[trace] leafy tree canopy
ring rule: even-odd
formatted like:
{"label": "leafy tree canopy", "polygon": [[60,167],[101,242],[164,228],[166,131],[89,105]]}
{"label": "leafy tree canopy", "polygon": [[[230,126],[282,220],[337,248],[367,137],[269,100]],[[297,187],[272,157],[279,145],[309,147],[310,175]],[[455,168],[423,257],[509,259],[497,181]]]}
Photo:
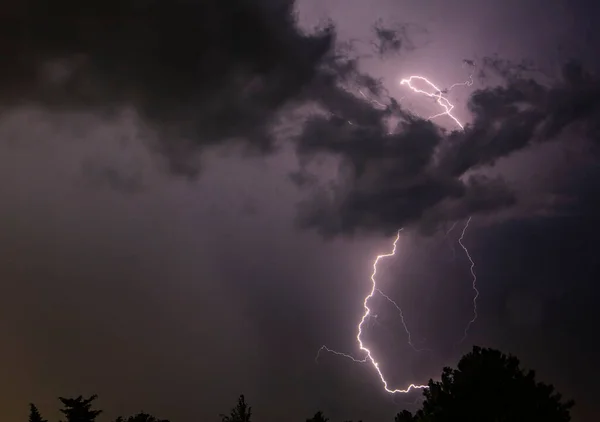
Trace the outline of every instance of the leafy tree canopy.
{"label": "leafy tree canopy", "polygon": [[473,351],[463,357],[459,362],[456,369],[444,368],[440,382],[428,381],[429,388],[424,391],[425,400],[422,408],[413,415],[409,412],[405,411],[396,416],[395,422],[448,422],[452,421],[471,422],[529,422],[533,421],[554,422],[570,422],[570,410],[575,402],[562,400],[562,396],[550,385],[536,381],[534,371],[525,371],[520,368],[520,362],[516,357],[504,354],[499,351],[487,348],[474,347]]}
{"label": "leafy tree canopy", "polygon": [[[429,380],[428,388],[423,390],[424,401],[421,409],[414,414],[406,410],[396,415],[393,422],[569,422],[571,409],[575,402],[564,399],[551,385],[536,381],[534,371],[521,369],[519,360],[514,356],[504,354],[497,350],[486,348],[474,347],[472,351],[461,358],[456,369],[447,367],[443,370],[440,381]],[[68,422],[94,422],[103,411],[91,408],[97,395],[93,395],[85,399],[81,396],[74,398],[58,397],[63,406],[60,410]],[[222,422],[251,422],[252,409],[245,400],[244,395],[240,395],[237,402],[228,415],[220,415]],[[119,417],[114,422],[170,422],[141,412],[127,418]],[[47,422],[34,404],[30,404],[29,422]],[[330,422],[321,410],[305,422]]]}

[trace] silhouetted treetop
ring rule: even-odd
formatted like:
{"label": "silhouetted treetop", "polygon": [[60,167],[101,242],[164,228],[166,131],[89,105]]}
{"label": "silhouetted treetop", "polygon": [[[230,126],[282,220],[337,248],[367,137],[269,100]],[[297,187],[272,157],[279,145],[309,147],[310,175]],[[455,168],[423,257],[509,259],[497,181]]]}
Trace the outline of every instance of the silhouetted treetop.
{"label": "silhouetted treetop", "polygon": [[119,417],[114,421],[117,422],[169,422],[168,420],[164,419],[159,419],[149,414],[142,412],[139,413],[133,416],[129,416],[128,418]]}
{"label": "silhouetted treetop", "polygon": [[76,398],[67,398],[59,397],[59,400],[63,403],[63,408],[59,411],[64,414],[66,418],[66,422],[94,422],[97,416],[103,412],[100,410],[91,410],[92,403],[97,397],[97,395],[93,395],[85,400],[81,395]]}
{"label": "silhouetted treetop", "polygon": [[30,407],[29,422],[47,422],[47,420],[43,419],[39,411],[36,406],[32,403],[30,403]]}
{"label": "silhouetted treetop", "polygon": [[252,409],[245,401],[244,395],[240,395],[237,405],[231,410],[230,415],[220,414],[222,422],[250,422],[252,413]]}
{"label": "silhouetted treetop", "polygon": [[574,401],[563,401],[561,395],[555,391],[553,386],[536,381],[534,371],[525,371],[521,369],[519,360],[513,356],[508,356],[497,350],[475,347],[473,351],[464,356],[459,362],[456,369],[444,368],[440,382],[429,381],[429,388],[424,391],[425,400],[422,408],[414,416],[406,411],[396,416],[396,422],[444,422],[448,421],[473,422],[570,422],[570,411]]}
{"label": "silhouetted treetop", "polygon": [[[565,401],[552,385],[536,381],[534,371],[521,369],[519,360],[515,357],[490,348],[482,348],[474,346],[472,351],[461,358],[456,369],[445,367],[439,381],[429,380],[428,388],[423,390],[424,401],[421,409],[414,414],[405,410],[395,416],[394,422],[569,422],[574,401]],[[64,407],[60,411],[65,417],[67,422],[93,422],[102,411],[92,409],[93,402],[98,396],[93,395],[85,399],[81,396],[74,398],[58,397]],[[228,415],[220,415],[222,422],[251,422],[252,409],[245,400],[244,395],[240,395],[237,402]],[[170,422],[165,419],[159,419],[145,412],[141,412],[126,418],[120,417],[113,422]],[[30,404],[29,422],[46,422],[34,404]],[[321,410],[305,422],[330,422]]]}
{"label": "silhouetted treetop", "polygon": [[325,417],[322,411],[318,411],[312,418],[306,420],[306,422],[328,422],[329,420],[329,419]]}
{"label": "silhouetted treetop", "polygon": [[412,413],[406,410],[403,410],[403,411],[397,414],[394,419],[394,422],[412,422],[417,420],[416,417],[411,414]]}

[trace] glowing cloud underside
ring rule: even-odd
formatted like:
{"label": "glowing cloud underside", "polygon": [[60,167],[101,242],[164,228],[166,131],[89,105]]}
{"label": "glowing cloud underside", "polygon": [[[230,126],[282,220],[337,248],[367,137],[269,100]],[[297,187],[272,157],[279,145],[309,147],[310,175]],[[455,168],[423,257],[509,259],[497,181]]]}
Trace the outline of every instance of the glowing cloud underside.
{"label": "glowing cloud underside", "polygon": [[[365,358],[357,359],[353,356],[330,349],[324,345],[319,350],[316,357],[317,361],[322,350],[330,353],[350,359],[358,363],[370,363],[375,369],[381,381],[386,392],[393,394],[398,393],[407,393],[412,390],[428,388],[427,385],[410,384],[405,388],[391,389],[381,370],[379,362],[375,359],[370,349],[364,344],[362,337],[364,324],[370,317],[375,317],[368,305],[369,300],[377,293],[393,304],[399,312],[403,326],[408,336],[408,343],[414,350],[421,351],[412,344],[411,334],[406,323],[401,309],[398,304],[378,289],[376,280],[377,266],[381,259],[392,257],[396,254],[397,246],[402,229],[399,229],[393,243],[393,247],[390,253],[378,255],[373,262],[373,271],[371,275],[371,290],[363,301],[364,313],[358,325],[356,337],[360,350],[366,354]],[[406,85],[414,92],[435,99],[437,103],[444,111],[428,118],[430,119],[440,117],[445,115],[452,119],[463,130],[464,126],[452,113],[454,106],[442,93],[448,92],[457,86],[471,86],[473,82],[472,73],[467,81],[454,84],[444,91],[423,76],[414,75],[401,80],[401,85]],[[458,242],[464,251],[471,265],[470,270],[472,277],[472,287],[475,292],[473,303],[473,317],[468,323],[464,331],[464,335],[459,343],[463,342],[466,338],[470,327],[477,318],[477,301],[479,294],[476,284],[475,264],[468,250],[462,242],[471,220],[470,216],[463,229]],[[414,81],[420,81],[430,88],[430,90],[420,89],[414,86]],[[377,105],[385,107],[385,105],[373,100]],[[455,222],[446,235],[456,226]],[[359,91],[362,96],[368,99],[363,93]]]}

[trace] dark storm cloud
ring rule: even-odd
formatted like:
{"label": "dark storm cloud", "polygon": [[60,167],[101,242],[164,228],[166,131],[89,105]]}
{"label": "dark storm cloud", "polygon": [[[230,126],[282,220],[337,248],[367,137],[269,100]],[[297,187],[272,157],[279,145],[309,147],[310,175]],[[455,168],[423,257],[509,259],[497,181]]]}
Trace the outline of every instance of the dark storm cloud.
{"label": "dark storm cloud", "polygon": [[[386,93],[380,81],[360,71],[356,57],[334,45],[335,33],[331,25],[315,35],[301,34],[294,20],[294,0],[166,1],[138,2],[133,0],[80,2],[32,0],[3,6],[0,30],[0,105],[5,108],[35,104],[58,110],[88,110],[104,115],[130,106],[160,134],[160,147],[177,173],[195,174],[198,167],[189,160],[190,154],[205,147],[235,140],[264,153],[274,151],[274,128],[281,111],[304,104],[314,104],[328,115],[309,118],[296,141],[303,165],[319,154],[335,155],[343,162],[341,180],[329,191],[321,191],[302,207],[301,223],[329,235],[365,230],[387,232],[410,223],[432,228],[441,219],[462,217],[479,212],[492,212],[514,204],[517,198],[501,180],[471,173],[538,141],[555,138],[563,129],[596,113],[599,83],[575,64],[566,65],[562,80],[549,88],[523,76],[528,66],[513,66],[498,59],[483,60],[486,71],[492,69],[506,81],[504,86],[477,91],[468,102],[474,118],[464,132],[445,132],[432,123],[413,116],[392,99],[382,100]],[[406,27],[391,29],[378,22],[374,27],[378,52],[384,56],[412,46]],[[136,177],[121,178],[111,167],[101,170],[95,165],[88,168],[96,178],[124,191],[136,190]],[[315,187],[315,180],[304,169],[293,176],[300,185]],[[387,125],[390,118],[401,121],[390,134]],[[587,134],[598,133],[598,125],[587,125]]]}
{"label": "dark storm cloud", "polygon": [[141,170],[131,165],[118,167],[113,162],[103,163],[96,159],[88,158],[82,163],[82,178],[89,187],[96,188],[106,187],[114,191],[126,194],[133,194],[138,193],[143,189],[142,174]]}
{"label": "dark storm cloud", "polygon": [[[174,165],[184,165],[189,146],[215,143],[242,137],[259,150],[271,150],[272,142],[269,127],[276,111],[297,95],[313,79],[317,66],[332,46],[332,32],[327,30],[315,36],[305,36],[298,31],[293,20],[293,0],[254,1],[250,0],[171,1],[97,0],[82,2],[70,0],[47,1],[33,0],[28,2],[3,4],[0,16],[0,43],[2,50],[0,62],[0,100],[3,107],[35,103],[58,109],[87,109],[109,112],[121,106],[132,106],[164,134],[163,150],[172,158]],[[176,142],[176,138],[191,139],[190,144]],[[194,171],[184,167],[180,171]]]}
{"label": "dark storm cloud", "polygon": [[407,24],[386,25],[382,20],[378,20],[373,27],[375,38],[373,45],[380,57],[385,57],[398,54],[402,51],[411,51],[416,49],[416,45],[411,35],[413,27]]}
{"label": "dark storm cloud", "polygon": [[[568,128],[583,128],[585,134],[597,133],[600,83],[575,63],[569,63],[564,67],[563,78],[549,87],[516,73],[509,73],[506,67],[497,71],[505,80],[505,85],[474,92],[468,104],[474,120],[462,131],[445,131],[433,124],[401,111],[396,104],[377,112],[380,120],[373,124],[351,120],[354,114],[348,114],[348,123],[338,109],[335,117],[316,117],[310,120],[298,141],[298,150],[305,164],[312,157],[322,154],[336,157],[342,162],[339,182],[329,189],[314,187],[317,194],[301,206],[300,224],[317,230],[326,235],[351,234],[357,231],[380,231],[388,233],[408,225],[416,225],[425,230],[432,229],[442,221],[496,211],[516,204],[517,198],[503,179],[487,177],[473,172],[538,143],[554,139]],[[403,121],[390,133],[384,123],[387,114]],[[344,103],[347,108],[360,111],[369,101],[358,99]],[[308,180],[309,176],[296,176],[296,180]]]}

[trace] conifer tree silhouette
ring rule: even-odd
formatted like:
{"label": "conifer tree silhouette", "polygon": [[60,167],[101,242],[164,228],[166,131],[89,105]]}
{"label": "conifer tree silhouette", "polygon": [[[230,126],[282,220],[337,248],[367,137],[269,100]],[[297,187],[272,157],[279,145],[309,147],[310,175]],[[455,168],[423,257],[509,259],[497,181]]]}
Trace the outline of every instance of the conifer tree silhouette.
{"label": "conifer tree silhouette", "polygon": [[312,418],[306,420],[306,422],[328,422],[329,420],[329,419],[325,417],[322,411],[318,411]]}
{"label": "conifer tree silhouette", "polygon": [[59,397],[59,400],[63,403],[63,408],[59,410],[65,416],[66,420],[65,422],[95,422],[96,417],[103,411],[99,410],[93,410],[91,409],[93,401],[97,398],[97,395],[93,395],[86,399],[84,399],[81,395],[76,398],[67,398]]}
{"label": "conifer tree silhouette", "polygon": [[135,415],[127,417],[129,418],[118,417],[115,421],[116,422],[169,422],[169,420],[163,419],[159,419],[151,415],[144,412],[139,413]]}
{"label": "conifer tree silhouette", "polygon": [[252,409],[246,402],[243,393],[239,398],[236,406],[231,410],[230,415],[226,415],[222,414],[220,416],[223,422],[250,422],[252,413]]}
{"label": "conifer tree silhouette", "polygon": [[30,407],[29,422],[48,422],[47,420],[43,419],[39,411],[36,406],[32,403],[30,403]]}

